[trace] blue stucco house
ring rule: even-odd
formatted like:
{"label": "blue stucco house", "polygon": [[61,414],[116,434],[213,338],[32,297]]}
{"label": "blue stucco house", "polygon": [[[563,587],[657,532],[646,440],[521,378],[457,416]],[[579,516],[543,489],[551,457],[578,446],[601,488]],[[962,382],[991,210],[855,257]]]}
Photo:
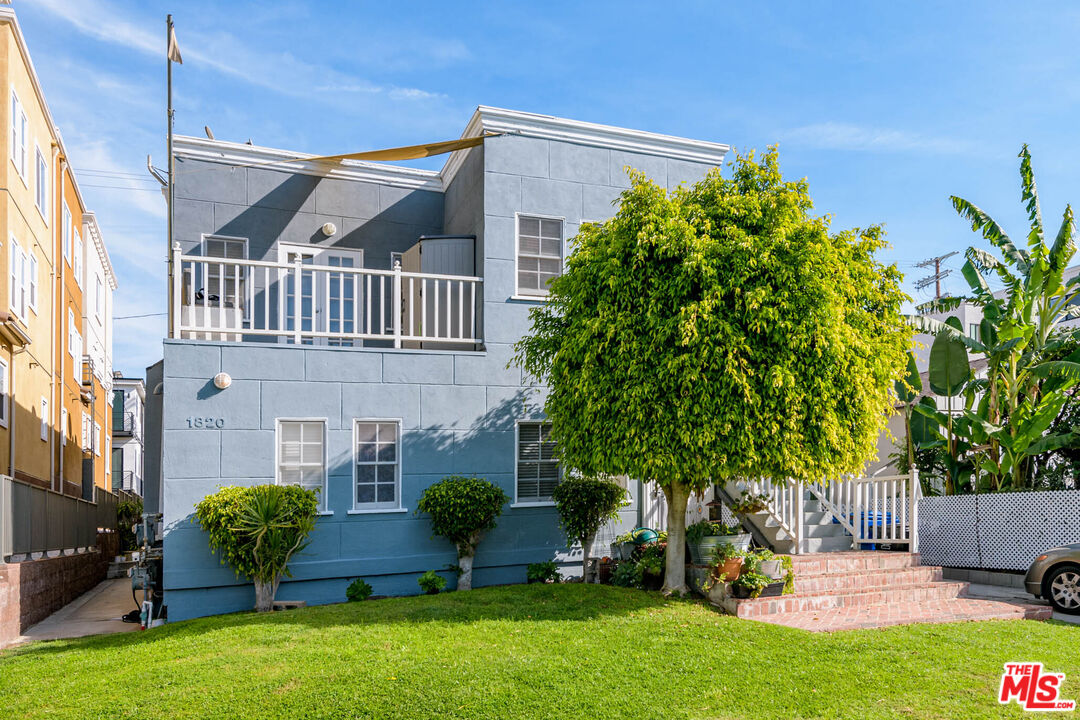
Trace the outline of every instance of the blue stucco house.
{"label": "blue stucco house", "polygon": [[[544,300],[546,282],[560,273],[580,223],[610,218],[631,166],[670,188],[696,180],[724,160],[726,145],[480,106],[461,137],[489,136],[478,146],[454,151],[439,172],[364,162],[328,163],[281,150],[189,137],[176,140],[174,248],[170,273],[172,321],[160,372],[161,418],[160,487],[147,490],[163,511],[165,600],[172,620],[251,608],[254,590],[208,552],[206,534],[193,522],[194,504],[223,484],[299,483],[319,490],[324,507],[309,549],[292,563],[294,578],[283,583],[277,597],[314,603],[342,602],[346,585],[355,577],[367,578],[378,594],[416,594],[418,574],[456,562],[453,546],[431,536],[428,520],[414,513],[421,490],[449,473],[477,475],[498,483],[514,499],[475,557],[474,585],[524,582],[526,564],[549,559],[573,563],[549,497],[562,472],[554,460],[542,409],[544,388],[531,388],[511,361],[513,343],[529,329],[528,310]],[[612,532],[646,521],[642,486],[629,483],[634,500]]]}

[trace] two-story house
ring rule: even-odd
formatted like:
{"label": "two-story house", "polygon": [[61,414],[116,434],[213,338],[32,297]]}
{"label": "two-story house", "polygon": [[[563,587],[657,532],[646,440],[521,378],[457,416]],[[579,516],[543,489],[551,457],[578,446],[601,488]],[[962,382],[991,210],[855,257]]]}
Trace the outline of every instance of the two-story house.
{"label": "two-story house", "polygon": [[146,397],[144,380],[137,378],[127,378],[116,372],[113,379],[112,422],[112,449],[110,462],[113,491],[124,490],[141,496],[143,491],[144,459],[144,424]]}
{"label": "two-story house", "polygon": [[[349,580],[364,576],[380,594],[415,594],[417,574],[456,562],[452,545],[431,535],[429,521],[414,512],[422,489],[449,474],[475,475],[499,484],[513,500],[481,545],[475,563],[475,585],[523,582],[527,563],[569,557],[550,496],[561,476],[543,413],[543,388],[532,388],[512,361],[513,343],[529,330],[529,310],[545,300],[547,281],[559,275],[581,223],[611,218],[632,166],[668,188],[695,181],[724,160],[727,145],[482,106],[472,116],[462,137],[489,135],[479,146],[454,151],[439,172],[373,163],[314,161],[292,152],[190,137],[175,143],[175,247],[171,264],[172,299],[170,336],[164,343],[161,477],[164,519],[164,587],[171,620],[252,607],[253,589],[209,553],[206,536],[194,520],[194,504],[220,486],[294,482],[319,491],[322,511],[309,548],[292,563],[293,578],[282,585],[278,598],[318,603],[342,601]],[[633,503],[623,512],[623,528],[641,521],[643,488],[630,482]]]}

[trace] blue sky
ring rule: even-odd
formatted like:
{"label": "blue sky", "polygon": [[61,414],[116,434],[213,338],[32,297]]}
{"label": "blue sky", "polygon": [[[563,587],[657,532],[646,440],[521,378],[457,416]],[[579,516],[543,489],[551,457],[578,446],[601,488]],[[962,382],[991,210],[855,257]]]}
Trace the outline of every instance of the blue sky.
{"label": "blue sky", "polygon": [[[90,205],[97,212],[119,279],[117,317],[165,311],[165,205],[144,170],[148,152],[159,167],[165,164],[164,14],[173,11],[185,63],[174,70],[178,133],[199,135],[208,124],[219,139],[328,154],[456,138],[479,103],[724,142],[742,150],[779,143],[785,176],[808,177],[817,212],[832,214],[836,228],[884,223],[893,247],[884,256],[905,271],[909,293],[921,300],[910,283],[921,274],[914,262],[980,241],[950,208],[949,194],[963,195],[991,212],[1018,240],[1025,235],[1016,156],[1022,142],[1031,143],[1047,224],[1055,228],[1066,201],[1078,200],[1080,57],[1075,51],[1080,9],[1067,3],[875,3],[567,2],[523,3],[253,2],[78,0],[14,0],[32,55]],[[163,317],[116,320],[115,367],[133,375],[160,356]],[[945,288],[962,293],[964,283],[956,271]]]}

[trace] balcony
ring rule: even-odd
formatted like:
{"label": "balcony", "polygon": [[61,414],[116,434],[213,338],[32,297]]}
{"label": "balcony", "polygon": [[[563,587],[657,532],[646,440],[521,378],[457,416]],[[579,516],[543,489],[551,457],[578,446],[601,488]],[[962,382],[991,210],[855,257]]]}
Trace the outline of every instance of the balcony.
{"label": "balcony", "polygon": [[116,492],[121,490],[133,493],[142,497],[142,478],[136,472],[129,470],[113,470],[111,474],[112,476],[112,491]]}
{"label": "balcony", "polygon": [[328,257],[325,264],[315,264],[316,257],[296,255],[293,263],[186,255],[176,246],[173,252],[172,296],[173,300],[171,337],[234,342],[256,341],[335,346],[452,349],[473,349],[482,343],[482,299],[483,281],[481,277],[404,271],[399,261],[391,271],[348,266],[346,258]]}
{"label": "balcony", "polygon": [[139,425],[133,412],[124,412],[120,409],[114,409],[113,414],[112,429],[114,437],[129,436],[137,440],[140,439],[141,434]]}

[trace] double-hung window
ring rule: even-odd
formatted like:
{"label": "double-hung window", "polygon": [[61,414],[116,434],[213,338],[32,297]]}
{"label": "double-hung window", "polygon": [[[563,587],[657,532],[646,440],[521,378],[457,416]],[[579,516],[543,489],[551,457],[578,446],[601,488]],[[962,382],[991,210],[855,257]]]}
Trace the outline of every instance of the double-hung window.
{"label": "double-hung window", "polygon": [[61,230],[63,249],[63,255],[69,266],[71,265],[71,245],[72,223],[72,215],[69,206],[64,201],[62,213],[62,226]]}
{"label": "double-hung window", "polygon": [[375,510],[396,509],[400,507],[400,422],[396,420],[356,420],[354,428],[355,450],[355,485],[354,510]]}
{"label": "double-hung window", "polygon": [[325,419],[301,419],[293,420],[279,419],[277,423],[277,459],[276,480],[278,484],[295,484],[319,493],[319,505],[325,509],[327,505],[325,487],[326,482]]}
{"label": "double-hung window", "polygon": [[103,323],[104,293],[104,286],[101,277],[95,274],[95,285],[94,298],[95,316],[99,324]]}
{"label": "double-hung window", "polygon": [[8,428],[10,411],[9,404],[9,370],[7,360],[0,359],[0,427]]}
{"label": "double-hung window", "polygon": [[28,155],[27,149],[28,135],[28,122],[26,113],[16,93],[12,89],[11,96],[11,131],[10,156],[17,169],[22,180],[26,183]]}
{"label": "double-hung window", "polygon": [[35,146],[36,175],[35,180],[35,203],[37,208],[48,225],[49,212],[48,209],[49,204],[48,199],[49,195],[48,191],[49,185],[49,166],[44,155],[39,147]]}
{"label": "double-hung window", "polygon": [[[36,273],[36,259],[22,250],[15,237],[11,235],[9,245],[9,305],[12,311],[25,323],[27,319],[27,310],[31,307],[36,307],[36,279],[31,276]],[[31,300],[31,286],[35,297]]]}
{"label": "double-hung window", "polygon": [[562,251],[563,221],[559,219],[517,215],[517,293],[521,295],[542,297],[548,294],[548,283],[562,273]]}
{"label": "double-hung window", "polygon": [[93,424],[93,451],[96,456],[101,456],[101,452],[102,446],[101,447],[102,427],[98,422],[94,421]]}
{"label": "double-hung window", "polygon": [[82,272],[83,264],[83,242],[80,233],[76,230],[74,234],[73,250],[74,254],[73,261],[73,271],[77,285],[81,288],[83,284]]}
{"label": "double-hung window", "polygon": [[82,337],[78,330],[78,328],[73,311],[69,307],[68,317],[69,321],[68,334],[68,351],[70,356],[73,360],[73,370],[74,376],[77,382],[82,382]]}
{"label": "double-hung window", "polygon": [[[245,307],[246,279],[247,267],[226,262],[221,264],[208,263],[206,268],[205,290],[209,304],[216,306],[220,299],[223,307],[230,308]],[[227,260],[244,260],[247,256],[247,238],[220,236],[204,236],[204,255],[208,257],[221,258]]]}
{"label": "double-hung window", "polygon": [[561,472],[555,451],[555,443],[551,437],[551,423],[532,421],[522,421],[518,425],[516,476],[516,502],[525,504],[550,502],[555,488],[560,482]]}
{"label": "double-hung window", "polygon": [[49,419],[48,415],[49,411],[49,400],[45,397],[40,397],[40,439],[47,442],[48,438]]}

